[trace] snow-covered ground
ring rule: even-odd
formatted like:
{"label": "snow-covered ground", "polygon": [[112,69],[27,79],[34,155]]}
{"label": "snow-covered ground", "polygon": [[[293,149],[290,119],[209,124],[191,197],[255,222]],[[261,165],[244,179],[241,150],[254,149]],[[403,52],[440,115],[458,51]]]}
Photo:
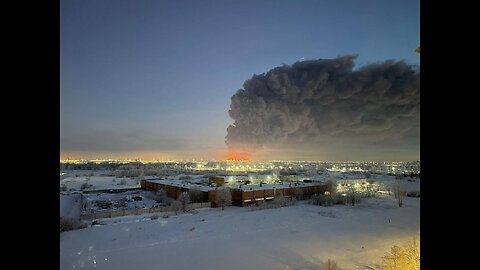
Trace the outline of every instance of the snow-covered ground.
{"label": "snow-covered ground", "polygon": [[419,234],[420,218],[420,198],[404,198],[404,206],[399,208],[392,197],[368,198],[355,206],[339,205],[327,207],[304,204],[288,207],[253,211],[249,208],[229,207],[223,211],[218,208],[199,209],[191,213],[150,220],[147,215],[116,218],[102,220],[106,225],[61,233],[61,269],[214,269],[318,269],[328,258],[336,260],[342,269],[368,269],[364,266],[379,263],[382,256],[395,244],[399,245]]}
{"label": "snow-covered ground", "polygon": [[77,176],[73,176],[61,177],[60,185],[66,187],[66,191],[70,191],[74,190],[77,191],[82,190],[82,184],[85,184],[85,188],[83,190],[88,191],[94,190],[117,189],[131,188],[136,187],[140,187],[139,182],[134,178],[118,178],[114,176]]}
{"label": "snow-covered ground", "polygon": [[[104,209],[121,209],[125,208],[129,209],[136,208],[150,208],[156,206],[160,206],[153,198],[154,193],[152,191],[140,190],[134,190],[118,193],[87,193],[83,195],[90,209],[97,211]],[[106,202],[109,204],[108,207],[101,207],[102,202]]]}
{"label": "snow-covered ground", "polygon": [[85,176],[107,176],[111,174],[113,172],[109,170],[64,170],[62,171],[61,171],[65,177]]}

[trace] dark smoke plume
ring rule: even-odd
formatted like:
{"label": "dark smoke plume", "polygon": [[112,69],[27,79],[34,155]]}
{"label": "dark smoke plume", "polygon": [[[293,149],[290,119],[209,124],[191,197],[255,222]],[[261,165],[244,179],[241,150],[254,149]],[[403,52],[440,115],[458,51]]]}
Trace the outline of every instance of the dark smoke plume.
{"label": "dark smoke plume", "polygon": [[229,114],[235,122],[227,128],[226,144],[231,148],[244,148],[259,149],[263,147],[304,147],[310,149],[338,146],[389,148],[418,147],[419,141],[419,115],[420,103],[419,74],[403,61],[389,60],[379,64],[370,64],[353,72],[355,56],[350,55],[331,59],[325,59],[297,62],[290,66],[286,65],[275,68],[263,74],[255,75],[244,83],[243,87],[232,96]]}

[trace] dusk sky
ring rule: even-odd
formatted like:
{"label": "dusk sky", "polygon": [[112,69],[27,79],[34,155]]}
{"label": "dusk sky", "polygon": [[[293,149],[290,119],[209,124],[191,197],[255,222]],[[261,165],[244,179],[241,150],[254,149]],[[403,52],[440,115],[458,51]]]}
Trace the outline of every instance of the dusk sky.
{"label": "dusk sky", "polygon": [[[61,158],[80,159],[108,158],[123,159],[223,159],[227,151],[225,140],[228,126],[235,122],[229,115],[231,98],[253,74],[261,74],[284,64],[291,65],[301,60],[330,59],[345,55],[357,55],[355,70],[372,63],[383,63],[386,59],[404,60],[406,64],[419,66],[420,56],[414,51],[420,44],[419,0],[360,1],[284,0],[228,1],[211,0],[193,1],[61,0],[61,32],[60,70]],[[340,160],[386,160],[405,161],[419,159],[419,143],[408,142],[406,148],[401,145],[386,145],[372,152],[365,147],[340,148],[335,152],[324,152],[320,143],[318,152],[312,151],[304,155],[297,148],[284,151],[273,149],[264,152],[262,158],[277,159]]]}

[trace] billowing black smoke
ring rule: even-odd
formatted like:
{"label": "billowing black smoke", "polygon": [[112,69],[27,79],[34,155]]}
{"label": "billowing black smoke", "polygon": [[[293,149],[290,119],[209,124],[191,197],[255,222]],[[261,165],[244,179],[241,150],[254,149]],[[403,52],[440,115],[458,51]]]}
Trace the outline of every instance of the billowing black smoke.
{"label": "billowing black smoke", "polygon": [[378,64],[370,64],[353,72],[355,56],[351,55],[330,59],[325,59],[297,62],[290,66],[286,65],[272,69],[265,74],[255,75],[244,83],[243,87],[232,96],[229,114],[235,122],[227,128],[226,144],[231,148],[246,147],[257,149],[265,146],[318,148],[335,145],[340,146],[358,146],[387,148],[418,147],[419,139],[419,112],[420,104],[419,75],[413,68],[402,61],[391,60]]}

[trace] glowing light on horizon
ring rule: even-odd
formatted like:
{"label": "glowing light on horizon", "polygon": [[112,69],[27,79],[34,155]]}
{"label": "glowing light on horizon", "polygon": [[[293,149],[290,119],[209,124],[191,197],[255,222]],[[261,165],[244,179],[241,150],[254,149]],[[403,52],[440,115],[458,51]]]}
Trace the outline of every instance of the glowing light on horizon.
{"label": "glowing light on horizon", "polygon": [[228,151],[228,155],[226,159],[226,161],[253,161],[252,156],[254,152],[253,150],[243,149],[229,149]]}

